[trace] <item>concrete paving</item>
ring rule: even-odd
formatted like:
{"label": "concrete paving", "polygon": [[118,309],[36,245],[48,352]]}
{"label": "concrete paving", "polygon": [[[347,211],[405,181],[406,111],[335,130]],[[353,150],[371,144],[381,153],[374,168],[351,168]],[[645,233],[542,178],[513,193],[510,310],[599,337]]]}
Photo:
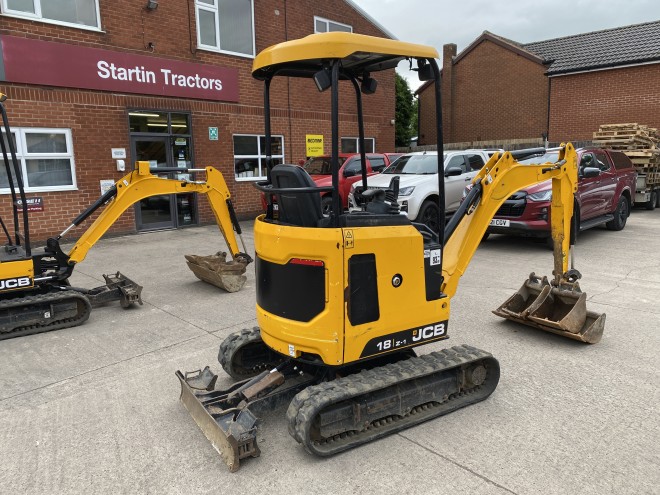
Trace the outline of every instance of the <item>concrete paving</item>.
{"label": "concrete paving", "polygon": [[[88,322],[79,327],[0,342],[0,494],[138,493],[171,494],[224,493],[285,494],[371,493],[488,494],[657,494],[660,483],[660,364],[660,211],[635,210],[622,233],[597,228],[580,235],[576,264],[584,276],[580,286],[589,296],[589,309],[607,313],[606,331],[600,344],[586,345],[499,319],[490,312],[517,289],[530,272],[551,275],[552,253],[542,244],[494,235],[478,249],[453,301],[448,341],[419,348],[422,353],[465,342],[490,351],[500,360],[502,375],[498,388],[488,400],[379,441],[325,460],[311,456],[287,434],[284,408],[264,416],[259,439],[262,457],[244,461],[238,473],[231,474],[178,400],[179,386],[173,371],[198,369],[208,364],[220,371],[216,355],[221,340],[232,331],[256,325],[254,272],[248,269],[248,282],[242,292],[230,294],[197,280],[186,266],[183,254],[213,254],[224,246],[215,226],[104,239],[94,247],[71,279],[75,286],[92,287],[102,283],[101,274],[119,270],[143,285],[144,306],[125,310],[114,304],[94,310]],[[245,239],[253,250],[251,223],[245,223]],[[229,385],[230,379],[221,373],[220,384]]]}

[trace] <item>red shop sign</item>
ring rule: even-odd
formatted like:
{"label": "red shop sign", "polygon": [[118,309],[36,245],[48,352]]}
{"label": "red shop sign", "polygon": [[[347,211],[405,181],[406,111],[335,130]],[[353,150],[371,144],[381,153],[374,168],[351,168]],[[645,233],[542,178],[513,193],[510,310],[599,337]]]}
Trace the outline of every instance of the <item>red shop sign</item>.
{"label": "red shop sign", "polygon": [[217,67],[212,65],[190,63],[154,57],[73,45],[7,36],[1,36],[2,56],[0,63],[0,79],[8,82],[91,89],[97,90],[234,102],[239,101],[238,70],[234,68]]}

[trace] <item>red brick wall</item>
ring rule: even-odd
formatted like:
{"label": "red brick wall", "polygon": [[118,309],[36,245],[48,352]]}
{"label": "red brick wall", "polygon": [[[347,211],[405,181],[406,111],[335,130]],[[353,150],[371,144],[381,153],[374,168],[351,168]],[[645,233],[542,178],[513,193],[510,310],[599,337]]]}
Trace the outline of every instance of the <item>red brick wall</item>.
{"label": "red brick wall", "polygon": [[[447,77],[447,52],[443,66],[443,133],[445,142],[467,142],[471,141],[539,138],[548,129],[548,139],[553,142],[590,140],[601,124],[634,122],[658,128],[660,123],[660,64],[653,64],[581,73],[547,78],[544,67],[486,40],[451,66],[452,77]],[[435,126],[432,88],[426,88],[420,94],[420,144],[435,144]],[[548,91],[550,92],[550,112],[549,125],[547,119]]]}
{"label": "red brick wall", "polygon": [[489,41],[481,43],[466,56],[454,65],[454,83],[453,120],[450,127],[451,141],[457,142],[540,137],[547,130],[547,103],[548,87],[544,66]]}
{"label": "red brick wall", "polygon": [[660,63],[633,67],[590,72],[551,78],[551,94],[550,141],[557,142],[571,140],[590,140],[601,124],[626,123],[637,123],[660,128]]}
{"label": "red brick wall", "polygon": [[[194,1],[161,1],[157,10],[149,12],[143,9],[146,2],[130,0],[99,0],[103,32],[88,31],[28,20],[0,17],[0,34],[157,56],[189,62],[234,67],[239,70],[240,101],[236,104],[185,99],[172,99],[81,90],[0,83],[0,91],[10,95],[6,105],[11,125],[15,127],[51,127],[70,128],[72,132],[78,191],[31,193],[27,197],[41,196],[44,200],[44,212],[31,212],[32,239],[42,240],[63,230],[77,214],[96,199],[100,193],[99,179],[118,180],[123,174],[116,171],[115,161],[110,158],[110,148],[130,148],[127,109],[176,110],[191,112],[195,166],[213,165],[223,172],[239,216],[253,216],[261,207],[259,195],[250,182],[234,181],[232,135],[242,133],[264,134],[262,83],[250,77],[253,59],[197,50]],[[324,134],[326,151],[330,151],[330,125],[329,92],[320,95],[312,81],[280,78],[271,84],[272,133],[284,135],[285,160],[294,163],[305,156],[305,134]],[[286,40],[305,36],[314,32],[314,15],[351,25],[356,33],[380,36],[385,35],[342,0],[312,1],[263,0],[254,2],[256,51]],[[394,117],[394,70],[375,75],[379,83],[378,93],[364,97],[365,128],[367,137],[375,137],[378,151],[394,151],[394,127],[389,123]],[[340,136],[358,136],[352,85],[344,82],[340,97]],[[134,213],[130,208],[110,230],[115,233],[136,231]],[[200,215],[202,222],[211,222],[213,218],[206,201],[201,199]],[[7,196],[0,196],[0,214],[4,219],[11,218]],[[219,141],[208,141],[209,126],[219,127]],[[89,220],[72,232],[70,238],[79,236],[89,224]],[[131,169],[132,160],[129,155],[126,168]],[[150,42],[154,45],[153,54],[147,46]]]}
{"label": "red brick wall", "polygon": [[[444,50],[442,83],[443,111],[443,138],[445,142],[462,142],[505,139],[537,138],[546,132],[548,84],[544,66],[487,40],[482,42],[455,63],[448,65],[451,50]],[[429,86],[420,93],[420,144],[436,144],[433,86]]]}
{"label": "red brick wall", "polygon": [[[430,145],[437,144],[435,101],[434,86],[431,84],[423,89],[418,95],[419,104],[418,111],[419,124],[418,133],[418,145]],[[445,143],[449,139],[445,123],[450,118],[447,114],[450,110],[450,106],[445,106],[445,89],[449,86],[444,84],[442,93],[443,109],[443,136]],[[445,72],[443,69],[443,79]]]}

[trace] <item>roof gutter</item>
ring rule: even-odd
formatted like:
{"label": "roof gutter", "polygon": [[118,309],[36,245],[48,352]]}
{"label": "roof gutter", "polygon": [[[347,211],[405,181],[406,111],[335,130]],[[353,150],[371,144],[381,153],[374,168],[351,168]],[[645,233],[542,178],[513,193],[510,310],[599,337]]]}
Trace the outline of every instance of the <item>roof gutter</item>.
{"label": "roof gutter", "polygon": [[558,71],[550,73],[550,72],[547,73],[548,77],[557,77],[570,75],[587,73],[610,70],[640,66],[658,64],[660,64],[660,60],[653,60],[655,61],[639,62],[633,62],[628,64],[612,66],[613,65],[603,66],[598,66],[590,69],[578,70],[573,71],[571,70]]}

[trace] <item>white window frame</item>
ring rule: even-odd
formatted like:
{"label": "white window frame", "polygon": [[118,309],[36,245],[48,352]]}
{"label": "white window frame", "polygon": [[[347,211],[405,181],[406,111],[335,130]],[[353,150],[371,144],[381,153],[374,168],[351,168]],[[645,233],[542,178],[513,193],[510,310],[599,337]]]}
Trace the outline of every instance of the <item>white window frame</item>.
{"label": "white window frame", "polygon": [[[263,180],[267,178],[266,173],[266,159],[265,150],[261,150],[261,138],[265,139],[265,135],[261,134],[232,134],[232,147],[234,143],[234,137],[253,137],[257,138],[257,155],[236,155],[234,152],[234,167],[236,159],[254,159],[258,160],[260,172],[264,175],[248,177],[239,177],[236,173],[234,168],[234,177],[237,182],[241,182]],[[282,143],[282,153],[277,155],[273,154],[270,158],[274,159],[281,159],[284,164],[285,148],[284,135],[271,135],[271,138],[280,138]]]}
{"label": "white window frame", "polygon": [[[76,172],[72,139],[72,134],[70,129],[56,128],[19,128],[15,127],[10,130],[15,137],[16,147],[16,156],[21,168],[22,178],[26,193],[38,192],[65,191],[77,190]],[[43,186],[29,187],[26,160],[31,159],[69,159],[72,179],[72,184],[53,186]],[[67,148],[67,153],[27,153],[26,134],[64,134]],[[10,188],[0,188],[0,194],[8,194],[11,192]],[[11,161],[10,151],[7,148],[7,152]]]}
{"label": "white window frame", "polygon": [[[344,137],[340,137],[340,152],[344,152],[341,148],[341,144],[343,140],[348,140],[350,139],[355,140],[356,144],[355,143],[356,152],[359,153],[361,152],[359,139],[358,137],[346,136]],[[371,137],[364,137],[365,143],[370,140],[373,144],[373,150],[371,151],[364,151],[367,153],[376,153],[376,145],[375,138]]]}
{"label": "white window frame", "polygon": [[100,15],[99,0],[93,0],[96,5],[96,20],[97,26],[89,26],[81,24],[68,22],[52,19],[42,17],[41,10],[41,2],[46,0],[35,0],[35,14],[8,9],[8,0],[2,0],[1,6],[2,8],[2,15],[9,17],[34,20],[46,23],[92,31],[103,32],[101,28],[101,20]]}
{"label": "white window frame", "polygon": [[[254,10],[254,0],[251,0],[252,45],[252,54],[248,54],[224,50],[221,48],[220,37],[220,25],[217,0],[211,0],[213,4],[202,3],[198,0],[195,0],[195,15],[197,42],[198,49],[253,59],[256,56]],[[202,10],[214,13],[216,22],[215,23],[215,34],[218,46],[206,45],[202,43],[201,38],[199,15],[199,10]]]}
{"label": "white window frame", "polygon": [[[343,31],[338,31],[330,30],[330,24],[334,24],[336,25],[345,27],[350,29],[350,32],[353,32],[353,26],[331,20],[317,16],[314,16],[314,33],[337,32],[345,32]],[[317,25],[317,21],[320,22],[325,23],[326,29],[325,31],[317,31],[316,27]]]}

